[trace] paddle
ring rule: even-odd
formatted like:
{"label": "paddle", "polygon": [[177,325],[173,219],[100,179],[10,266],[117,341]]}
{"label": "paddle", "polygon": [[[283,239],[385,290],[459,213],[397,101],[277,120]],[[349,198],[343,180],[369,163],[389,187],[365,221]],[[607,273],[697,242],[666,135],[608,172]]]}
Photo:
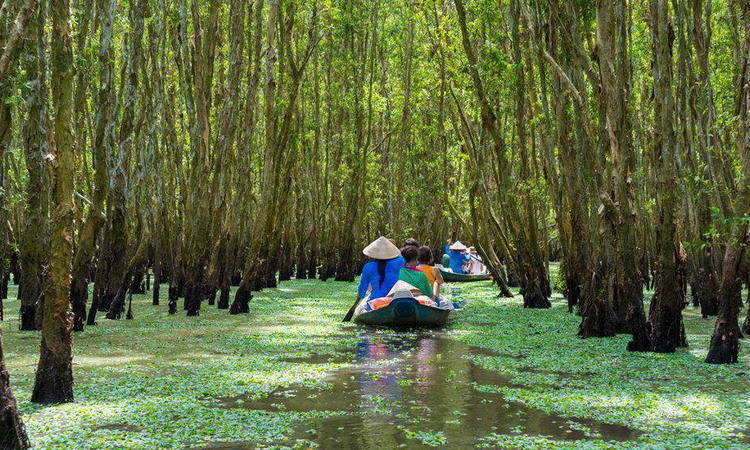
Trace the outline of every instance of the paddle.
{"label": "paddle", "polygon": [[342,321],[343,322],[348,322],[350,321],[357,306],[360,301],[360,299],[358,295],[354,303],[350,308],[347,313],[344,317]]}

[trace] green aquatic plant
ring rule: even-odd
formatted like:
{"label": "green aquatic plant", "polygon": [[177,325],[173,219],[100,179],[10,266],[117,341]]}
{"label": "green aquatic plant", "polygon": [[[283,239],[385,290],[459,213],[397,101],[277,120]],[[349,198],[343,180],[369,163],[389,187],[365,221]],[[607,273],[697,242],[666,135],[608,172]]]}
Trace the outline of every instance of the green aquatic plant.
{"label": "green aquatic plant", "polygon": [[[250,442],[311,448],[318,438],[298,434],[316,428],[318,421],[350,412],[325,409],[328,401],[338,393],[327,375],[352,364],[353,359],[337,357],[357,349],[361,328],[339,322],[353,284],[310,280],[288,282],[255,296],[250,316],[230,316],[205,305],[199,317],[169,316],[165,306],[152,306],[147,295],[134,295],[135,321],[103,321],[75,337],[75,403],[43,407],[29,402],[38,345],[38,334],[16,331],[14,311],[18,310],[13,293],[6,303],[7,316],[3,326],[7,363],[33,446],[44,448],[82,448],[109,447],[171,448],[206,445],[213,442]],[[580,318],[567,312],[563,300],[555,296],[551,310],[523,310],[521,296],[500,300],[490,282],[462,286],[462,293],[473,301],[440,335],[485,351],[459,355],[509,380],[504,384],[464,383],[457,369],[446,366],[445,389],[473,389],[488,396],[481,407],[501,410],[516,417],[527,418],[521,406],[570,420],[567,429],[584,433],[586,439],[564,441],[519,433],[476,436],[477,442],[494,447],[645,447],[746,446],[750,419],[749,352],[743,347],[737,367],[704,365],[705,349],[700,345],[713,326],[689,306],[684,322],[691,347],[672,355],[630,353],[624,350],[627,337],[581,340],[574,335]],[[450,435],[424,419],[434,411],[410,397],[403,403],[372,395],[368,401],[372,413],[390,414],[408,428],[410,438],[425,445],[451,446]],[[602,440],[585,420],[591,420],[629,427],[636,433],[617,442]],[[472,432],[464,410],[448,405],[444,426]],[[299,396],[321,406],[315,410],[300,411],[289,408],[285,401]],[[409,390],[427,379],[423,376],[400,378],[396,385]],[[432,364],[450,364],[451,357],[444,352],[427,358]],[[401,335],[391,330],[377,330],[370,335],[379,340]],[[257,401],[280,406],[253,410]],[[398,357],[416,357],[418,351],[410,349]],[[357,376],[345,374],[345,381],[356,384]],[[289,386],[306,388],[302,394]]]}

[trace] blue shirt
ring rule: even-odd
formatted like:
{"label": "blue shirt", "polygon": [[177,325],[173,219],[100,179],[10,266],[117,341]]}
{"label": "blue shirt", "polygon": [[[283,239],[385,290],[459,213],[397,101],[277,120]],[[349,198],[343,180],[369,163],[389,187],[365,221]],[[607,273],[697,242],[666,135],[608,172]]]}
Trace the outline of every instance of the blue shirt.
{"label": "blue shirt", "polygon": [[465,262],[469,261],[469,256],[463,253],[456,251],[450,251],[449,255],[450,257],[450,267],[454,273],[464,273],[462,266]]}
{"label": "blue shirt", "polygon": [[444,247],[444,254],[449,255],[451,251],[450,250],[450,244],[446,244]]}
{"label": "blue shirt", "polygon": [[366,297],[368,288],[372,288],[370,299],[385,297],[398,280],[400,269],[404,266],[405,262],[403,256],[399,256],[390,260],[386,260],[385,275],[381,283],[381,277],[378,268],[379,261],[370,261],[364,265],[358,290],[358,295],[360,299]]}

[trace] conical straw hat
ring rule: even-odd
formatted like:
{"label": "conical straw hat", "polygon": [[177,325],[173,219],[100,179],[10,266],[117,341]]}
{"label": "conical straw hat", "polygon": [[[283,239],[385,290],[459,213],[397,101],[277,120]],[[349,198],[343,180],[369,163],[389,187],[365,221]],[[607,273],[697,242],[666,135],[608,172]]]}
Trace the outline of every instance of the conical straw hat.
{"label": "conical straw hat", "polygon": [[391,241],[386,238],[381,236],[366,247],[363,251],[365,255],[375,259],[385,260],[395,258],[400,255],[400,251]]}
{"label": "conical straw hat", "polygon": [[457,241],[448,248],[451,250],[467,250],[467,248],[464,244],[459,241]]}

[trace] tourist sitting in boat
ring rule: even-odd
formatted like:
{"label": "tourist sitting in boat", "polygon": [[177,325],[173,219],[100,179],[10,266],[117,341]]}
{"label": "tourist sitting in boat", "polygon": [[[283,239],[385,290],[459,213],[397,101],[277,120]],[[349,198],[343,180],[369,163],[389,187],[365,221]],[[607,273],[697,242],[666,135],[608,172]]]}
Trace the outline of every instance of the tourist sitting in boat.
{"label": "tourist sitting in boat", "polygon": [[[358,294],[358,304],[354,311],[354,315],[387,307],[394,299],[411,298],[423,305],[437,307],[438,303],[433,300],[433,290],[427,277],[418,267],[418,248],[409,245],[404,247],[400,257],[394,258],[389,261],[386,270],[388,274],[383,286],[391,285],[391,289],[386,293],[379,289],[370,288],[370,296],[366,297],[368,286],[365,282],[366,276],[372,277],[368,273],[367,264],[363,273],[362,280]],[[399,267],[398,280],[392,285],[389,271],[391,267]],[[405,266],[391,261],[407,260]],[[453,309],[453,305],[448,302],[445,308]],[[392,249],[389,249],[387,256],[392,256]],[[369,251],[364,254],[372,257]],[[359,301],[360,298],[366,298],[366,301]],[[381,263],[377,261],[368,264]]]}
{"label": "tourist sitting in boat", "polygon": [[443,248],[443,253],[441,258],[441,262],[442,266],[447,267],[451,266],[450,265],[450,246],[451,246],[453,242],[451,239],[447,239],[445,244]]}
{"label": "tourist sitting in boat", "polygon": [[467,273],[474,274],[482,274],[487,272],[486,267],[478,253],[474,247],[469,247],[468,251],[468,255],[470,259],[467,265],[468,269]]}
{"label": "tourist sitting in boat", "polygon": [[412,238],[406,238],[404,242],[404,247],[411,246],[417,248],[418,248],[422,245],[416,239]]}
{"label": "tourist sitting in boat", "polygon": [[469,262],[470,258],[466,253],[467,247],[459,241],[457,241],[450,246],[450,269],[455,273],[462,274],[466,273],[464,265]]}
{"label": "tourist sitting in boat", "polygon": [[443,251],[444,255],[449,255],[450,253],[450,247],[453,243],[454,242],[450,239],[448,239],[447,238],[446,243],[443,248]]}
{"label": "tourist sitting in boat", "polygon": [[400,249],[400,250],[403,255],[404,250],[409,247],[412,247],[418,249],[420,246],[420,244],[416,239],[412,238],[409,238],[405,239],[404,244]]}
{"label": "tourist sitting in boat", "polygon": [[400,270],[398,278],[399,281],[403,281],[415,287],[419,292],[418,294],[424,295],[433,300],[433,289],[427,277],[424,272],[417,268],[419,261],[418,263],[419,250],[412,246],[407,246],[402,251],[402,255],[406,261],[405,265]]}
{"label": "tourist sitting in boat", "polygon": [[389,240],[384,237],[380,237],[365,248],[362,252],[373,260],[364,265],[358,290],[358,298],[362,299],[368,296],[368,291],[371,299],[386,297],[399,278],[401,268],[404,266],[404,261],[398,248]]}
{"label": "tourist sitting in boat", "polygon": [[423,246],[418,249],[418,264],[417,268],[425,274],[432,289],[432,298],[433,300],[437,299],[440,294],[441,285],[445,282],[444,281],[439,269],[431,265],[432,261],[432,252],[429,246]]}

